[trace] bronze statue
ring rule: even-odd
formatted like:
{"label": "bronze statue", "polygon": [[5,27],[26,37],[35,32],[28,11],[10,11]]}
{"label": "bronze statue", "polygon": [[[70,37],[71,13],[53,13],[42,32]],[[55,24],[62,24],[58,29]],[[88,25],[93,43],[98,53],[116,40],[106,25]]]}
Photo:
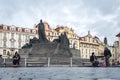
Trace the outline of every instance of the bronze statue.
{"label": "bronze statue", "polygon": [[44,26],[44,25],[41,19],[40,22],[38,25],[38,29],[39,41],[42,42],[48,42],[47,38],[46,37]]}
{"label": "bronze statue", "polygon": [[59,39],[54,39],[53,42],[57,42],[58,43],[63,44],[69,47],[69,43],[70,45],[69,40],[67,37],[66,33],[64,31],[64,34],[61,34],[59,37]]}

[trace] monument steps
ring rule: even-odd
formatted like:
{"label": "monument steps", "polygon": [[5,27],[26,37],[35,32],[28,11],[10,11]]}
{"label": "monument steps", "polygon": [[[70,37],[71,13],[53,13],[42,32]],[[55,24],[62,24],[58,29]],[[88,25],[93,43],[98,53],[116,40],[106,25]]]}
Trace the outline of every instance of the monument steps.
{"label": "monument steps", "polygon": [[[30,57],[37,57],[35,56],[44,57],[66,57],[64,56],[69,57],[70,57],[70,52],[68,47],[67,49],[67,46],[59,44],[60,43],[54,43],[50,42],[52,43],[45,43],[33,44],[33,46],[30,53],[29,54]],[[36,48],[36,46],[37,46],[37,47]]]}

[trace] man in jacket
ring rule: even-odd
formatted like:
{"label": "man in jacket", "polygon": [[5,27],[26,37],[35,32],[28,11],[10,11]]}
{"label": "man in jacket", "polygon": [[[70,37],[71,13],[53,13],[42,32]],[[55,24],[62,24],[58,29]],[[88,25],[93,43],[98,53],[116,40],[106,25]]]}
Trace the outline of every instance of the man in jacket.
{"label": "man in jacket", "polygon": [[104,53],[106,65],[106,67],[110,66],[110,64],[109,60],[111,56],[111,54],[110,50],[106,47],[105,48]]}
{"label": "man in jacket", "polygon": [[98,63],[97,58],[94,54],[94,51],[90,57],[90,62],[91,62],[93,67],[98,67],[99,61]]}

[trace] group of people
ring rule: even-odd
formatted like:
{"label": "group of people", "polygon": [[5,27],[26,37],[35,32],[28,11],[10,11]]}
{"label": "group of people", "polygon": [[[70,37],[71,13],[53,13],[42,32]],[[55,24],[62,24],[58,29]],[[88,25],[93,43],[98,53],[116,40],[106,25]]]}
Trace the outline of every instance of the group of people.
{"label": "group of people", "polygon": [[[110,65],[110,61],[109,60],[111,56],[111,52],[110,51],[106,46],[104,52],[105,62],[103,62],[103,65],[107,67],[111,66]],[[90,61],[92,64],[92,66],[97,67],[99,66],[99,60],[98,62],[96,55],[95,57],[94,51],[90,57]]]}
{"label": "group of people", "polygon": [[[104,52],[105,61],[106,62],[104,62],[106,67],[109,67],[110,65],[110,61],[109,60],[111,56],[111,52],[110,51],[106,46]],[[95,57],[94,51],[90,57],[90,61],[92,64],[92,66],[97,67],[99,66],[99,60],[98,62],[96,55]],[[19,56],[18,52],[15,52],[15,53],[13,57],[13,65],[19,65],[20,63],[20,54]],[[2,56],[0,54],[0,63],[1,65]]]}

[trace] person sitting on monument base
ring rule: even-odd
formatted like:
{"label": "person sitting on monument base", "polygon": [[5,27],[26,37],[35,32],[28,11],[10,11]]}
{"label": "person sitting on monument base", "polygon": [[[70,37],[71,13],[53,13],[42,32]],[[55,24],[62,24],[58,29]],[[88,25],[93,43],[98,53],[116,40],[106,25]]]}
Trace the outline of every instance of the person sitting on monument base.
{"label": "person sitting on monument base", "polygon": [[0,67],[2,65],[3,61],[2,55],[0,55]]}
{"label": "person sitting on monument base", "polygon": [[91,62],[93,67],[98,67],[99,61],[98,63],[97,58],[94,53],[93,51],[92,54],[90,57],[90,62]]}
{"label": "person sitting on monument base", "polygon": [[20,56],[16,51],[15,54],[13,57],[13,65],[19,65],[20,60]]}

